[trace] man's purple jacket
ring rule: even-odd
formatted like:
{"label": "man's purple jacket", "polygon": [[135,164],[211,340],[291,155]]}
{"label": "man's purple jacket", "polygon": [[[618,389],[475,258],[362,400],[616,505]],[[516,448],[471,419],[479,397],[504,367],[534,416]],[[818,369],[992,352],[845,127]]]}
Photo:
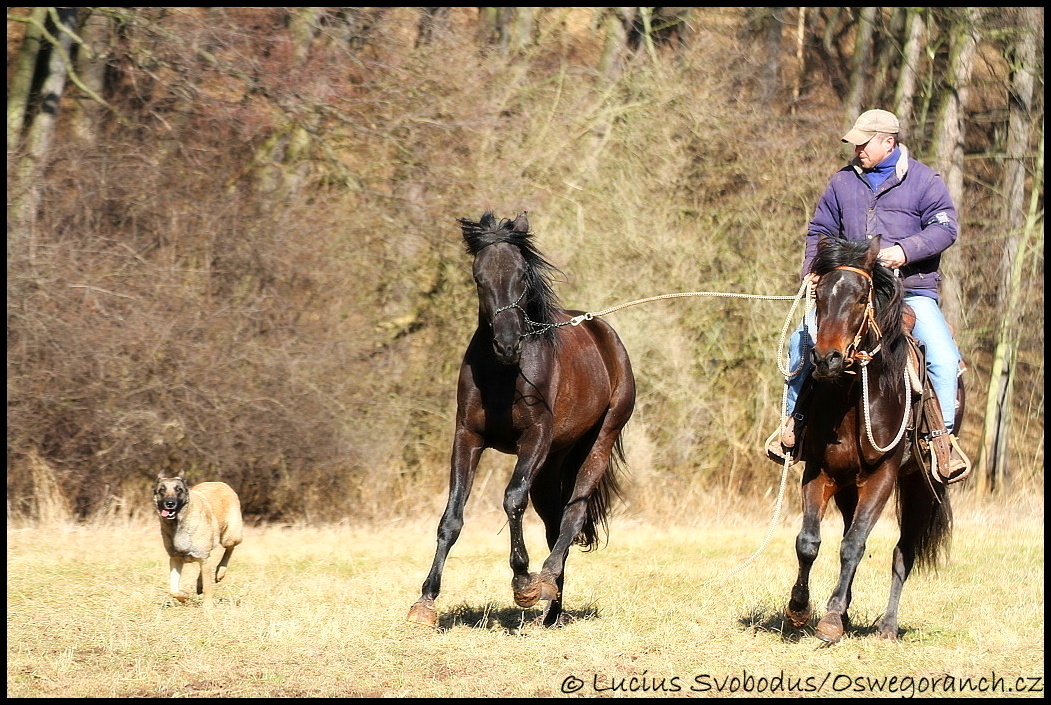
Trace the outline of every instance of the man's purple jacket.
{"label": "man's purple jacket", "polygon": [[907,293],[926,295],[938,301],[940,254],[956,241],[957,233],[957,215],[946,185],[938,173],[924,164],[909,157],[906,146],[898,145],[900,153],[893,173],[873,192],[856,161],[834,174],[819,202],[808,228],[802,274],[809,273],[820,239],[825,236],[861,241],[880,234],[882,247],[900,245],[906,257],[906,264],[899,269]]}

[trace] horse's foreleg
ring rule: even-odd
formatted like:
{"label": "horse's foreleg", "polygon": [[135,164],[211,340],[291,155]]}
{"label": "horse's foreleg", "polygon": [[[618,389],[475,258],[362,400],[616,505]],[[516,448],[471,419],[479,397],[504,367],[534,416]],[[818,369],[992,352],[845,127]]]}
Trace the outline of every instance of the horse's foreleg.
{"label": "horse's foreleg", "polygon": [[410,609],[407,621],[433,627],[437,622],[437,613],[434,602],[440,591],[442,571],[450,550],[460,534],[463,524],[463,512],[472,487],[475,473],[483,448],[481,441],[477,436],[459,428],[454,439],[451,465],[449,499],[437,530],[437,548],[430,571],[422,586],[421,597]]}
{"label": "horse's foreleg", "polygon": [[[858,489],[856,485],[852,485],[837,492],[834,496],[835,502],[840,511],[844,521],[843,532],[844,538],[853,522],[858,500]],[[842,615],[842,621],[845,628],[849,628],[850,623],[848,612],[844,611]],[[848,606],[852,601],[852,582],[848,590],[846,599]]]}
{"label": "horse's foreleg", "polygon": [[521,607],[532,607],[543,595],[539,575],[529,573],[529,559],[523,535],[523,517],[528,502],[529,490],[540,468],[546,460],[550,444],[550,430],[538,429],[524,435],[519,445],[518,461],[504,495],[504,509],[508,519],[510,539],[510,566],[513,572],[512,585],[515,602]]}
{"label": "horse's foreleg", "polygon": [[796,551],[799,568],[796,581],[792,588],[789,602],[786,611],[786,616],[792,625],[798,628],[807,624],[811,615],[809,580],[811,570],[819,551],[821,541],[820,524],[835,485],[830,479],[816,467],[808,463],[804,472],[802,492],[803,517],[801,529],[796,539]]}
{"label": "horse's foreleg", "polygon": [[893,491],[894,479],[892,473],[885,472],[874,476],[858,491],[858,501],[853,520],[843,538],[840,551],[841,565],[839,580],[826,606],[826,613],[816,628],[816,634],[820,639],[832,643],[836,642],[843,636],[844,630],[843,616],[849,607],[852,582],[858,566],[864,554],[868,536],[882,512]]}

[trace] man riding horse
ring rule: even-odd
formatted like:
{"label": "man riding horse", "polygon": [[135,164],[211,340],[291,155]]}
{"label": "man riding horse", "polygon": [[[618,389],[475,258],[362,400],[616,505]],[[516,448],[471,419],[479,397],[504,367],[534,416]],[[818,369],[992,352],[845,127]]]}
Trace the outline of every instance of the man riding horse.
{"label": "man riding horse", "polygon": [[[863,112],[841,140],[854,146],[855,159],[833,175],[808,226],[802,273],[804,278],[816,283],[818,276],[810,271],[821,237],[834,237],[857,241],[880,236],[882,245],[878,258],[879,263],[896,271],[905,286],[905,302],[916,313],[912,335],[925,346],[926,367],[943,419],[929,439],[941,476],[961,480],[969,471],[969,462],[958,446],[955,438],[957,379],[962,358],[939,306],[940,254],[955,242],[958,233],[956,211],[946,185],[938,173],[910,156],[907,147],[900,142],[900,124],[895,114],[879,109]],[[813,364],[803,353],[812,348],[816,323],[812,316],[794,332],[790,345],[790,370],[800,370],[789,381],[786,412],[777,430],[766,441],[767,456],[779,463],[796,454],[796,444],[805,423],[805,408],[796,408],[800,392]]]}

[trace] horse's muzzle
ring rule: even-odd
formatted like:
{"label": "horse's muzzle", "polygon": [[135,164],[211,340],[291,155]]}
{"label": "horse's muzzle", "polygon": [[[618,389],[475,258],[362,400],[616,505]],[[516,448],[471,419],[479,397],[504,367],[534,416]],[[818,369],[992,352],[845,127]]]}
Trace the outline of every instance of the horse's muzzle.
{"label": "horse's muzzle", "polygon": [[521,342],[520,338],[516,338],[513,342],[507,343],[494,338],[493,345],[494,354],[498,362],[504,365],[517,365],[520,359],[521,347]]}
{"label": "horse's muzzle", "polygon": [[814,367],[813,376],[818,379],[832,379],[840,377],[845,371],[847,366],[847,359],[843,353],[837,350],[833,350],[821,356],[816,349],[811,349],[811,356]]}

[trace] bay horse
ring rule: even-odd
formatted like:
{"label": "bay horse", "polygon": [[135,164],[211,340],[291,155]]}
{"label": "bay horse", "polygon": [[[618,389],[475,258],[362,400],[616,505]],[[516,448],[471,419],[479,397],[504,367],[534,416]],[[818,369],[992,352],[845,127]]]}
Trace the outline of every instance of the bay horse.
{"label": "bay horse", "polygon": [[[619,493],[617,472],[623,461],[621,432],[635,408],[635,382],[629,357],[615,330],[600,318],[567,325],[579,312],[560,308],[551,281],[558,269],[546,261],[535,245],[526,214],[498,221],[489,210],[476,222],[458,218],[468,253],[474,257],[473,273],[478,299],[478,322],[459,371],[448,502],[437,529],[437,549],[418,601],[409,609],[408,622],[436,626],[435,600],[439,593],[444,563],[463,526],[463,514],[481,454],[486,447],[518,457],[502,502],[509,524],[513,596],[519,607],[528,608],[540,600],[550,601],[542,616],[545,627],[563,624],[562,593],[567,553],[574,542],[589,550],[597,546],[599,529],[605,529],[611,502]],[[550,553],[538,574],[529,572],[529,559],[523,537],[523,516],[529,499],[544,525]]]}
{"label": "bay horse", "polygon": [[830,498],[834,500],[844,519],[839,579],[815,631],[821,640],[835,644],[845,632],[855,572],[864,554],[868,536],[895,490],[900,537],[893,551],[890,597],[878,631],[881,638],[898,639],[898,607],[902,588],[914,566],[934,567],[947,548],[952,526],[951,507],[945,485],[930,480],[917,463],[915,454],[905,457],[911,441],[904,432],[912,391],[906,376],[908,340],[902,321],[906,308],[901,280],[890,270],[876,263],[881,241],[878,236],[865,243],[829,238],[822,239],[812,270],[821,277],[815,287],[817,327],[811,358],[814,364],[808,400],[800,457],[805,463],[802,478],[802,526],[795,543],[799,570],[785,614],[794,627],[803,627],[811,617],[809,575],[820,546],[820,524]]}

